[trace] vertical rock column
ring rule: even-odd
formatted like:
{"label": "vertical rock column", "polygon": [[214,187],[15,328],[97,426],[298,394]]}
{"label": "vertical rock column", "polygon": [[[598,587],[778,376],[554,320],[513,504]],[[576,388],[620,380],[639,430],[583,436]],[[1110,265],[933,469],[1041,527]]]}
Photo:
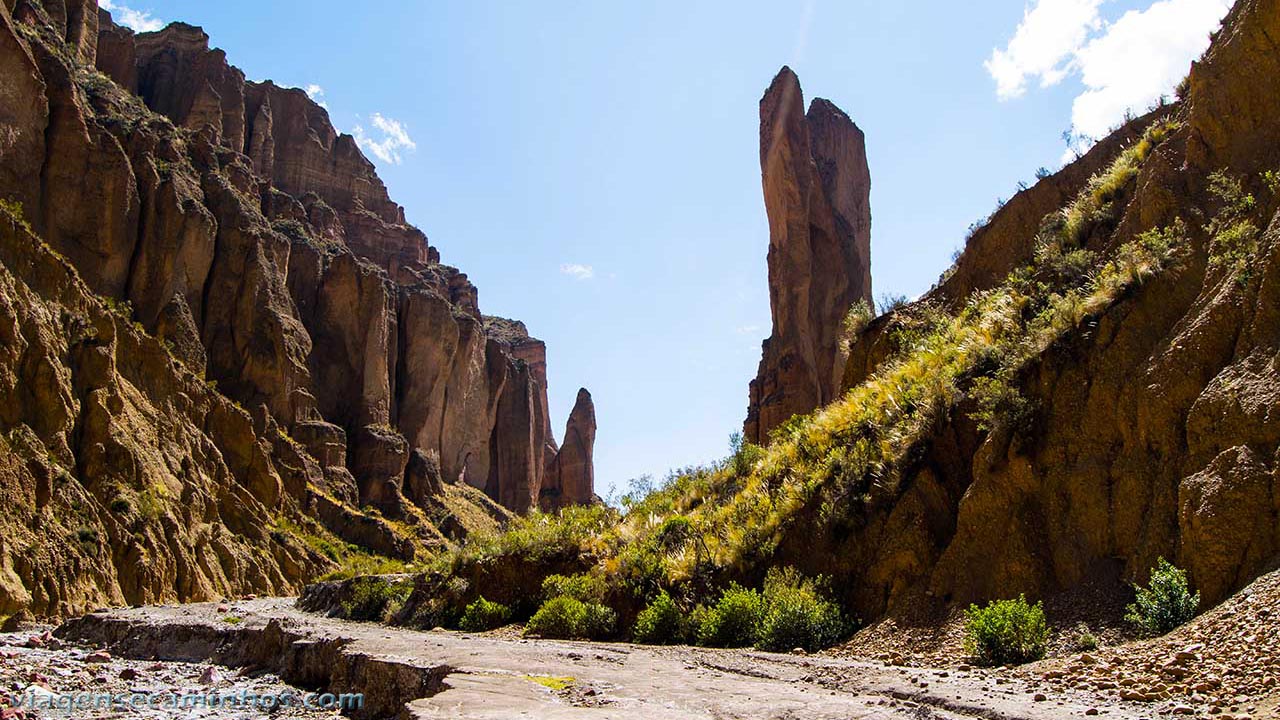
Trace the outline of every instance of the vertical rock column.
{"label": "vertical rock column", "polygon": [[838,359],[839,332],[846,312],[859,300],[871,301],[869,173],[863,132],[837,107],[824,99],[815,99],[806,114],[798,77],[786,66],[777,75],[760,103],[760,147],[763,189],[770,234],[768,257],[772,335],[765,342],[757,376],[750,384],[750,401],[743,434],[750,442],[763,443],[771,430],[794,415],[807,413],[835,399],[843,370]]}

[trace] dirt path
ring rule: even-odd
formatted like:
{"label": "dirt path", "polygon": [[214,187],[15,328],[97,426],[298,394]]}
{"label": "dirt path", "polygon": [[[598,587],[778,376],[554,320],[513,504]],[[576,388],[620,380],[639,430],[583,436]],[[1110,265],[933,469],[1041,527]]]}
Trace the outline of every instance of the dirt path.
{"label": "dirt path", "polygon": [[902,668],[824,656],[783,655],[750,651],[538,640],[439,631],[421,632],[325,618],[298,611],[289,599],[260,599],[220,607],[212,604],[130,609],[99,613],[66,623],[57,633],[62,638],[99,645],[122,657],[220,664],[261,669],[305,689],[365,693],[365,717],[514,719],[519,718],[751,718],[900,718],[952,720],[963,718],[1065,718],[1101,714],[1109,718],[1152,718],[1151,707],[1103,700],[1092,694],[1048,690],[999,670]]}

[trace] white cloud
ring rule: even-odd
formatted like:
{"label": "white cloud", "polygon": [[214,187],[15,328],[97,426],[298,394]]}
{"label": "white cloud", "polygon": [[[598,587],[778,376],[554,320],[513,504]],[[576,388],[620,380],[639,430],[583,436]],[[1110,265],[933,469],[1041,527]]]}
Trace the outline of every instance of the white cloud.
{"label": "white cloud", "polygon": [[573,277],[578,280],[587,280],[593,278],[595,273],[593,267],[588,265],[573,263],[567,263],[560,266],[560,273]]}
{"label": "white cloud", "polygon": [[327,102],[324,100],[325,92],[323,88],[317,84],[314,83],[306,85],[303,89],[308,97],[319,106],[328,110]]}
{"label": "white cloud", "polygon": [[[1072,124],[1076,133],[1095,138],[1103,136],[1123,119],[1126,111],[1144,109],[1172,90],[1189,69],[1190,62],[1201,54],[1208,45],[1208,38],[1232,4],[1232,0],[1156,0],[1144,10],[1130,10],[1113,22],[1102,21],[1097,10],[1107,0],[1038,0],[1027,10],[1005,50],[996,49],[984,65],[997,84],[997,95],[1003,100],[1023,95],[1029,80],[1038,79],[1041,87],[1053,86],[1068,75],[1078,74],[1085,90],[1073,101]],[[1069,157],[1079,145],[1068,150]]]}
{"label": "white cloud", "polygon": [[399,121],[385,117],[379,113],[374,113],[370,118],[375,130],[380,137],[376,139],[369,134],[362,125],[357,125],[352,131],[359,148],[390,164],[400,164],[402,160],[401,151],[410,152],[416,150],[416,144],[410,137],[404,125]]}
{"label": "white cloud", "polygon": [[754,335],[758,333],[760,329],[758,325],[746,325],[736,328],[735,332],[740,335]]}
{"label": "white cloud", "polygon": [[1092,40],[1077,52],[1082,81],[1087,89],[1073,102],[1072,121],[1077,132],[1094,137],[1102,137],[1132,108],[1145,108],[1172,91],[1189,69],[1189,64],[1207,48],[1210,34],[1231,6],[1231,0],[1160,0],[1143,11],[1129,11],[1108,27],[1105,34]]}
{"label": "white cloud", "polygon": [[1039,76],[1041,88],[1053,85],[1061,80],[1071,71],[1075,54],[1091,33],[1101,26],[1098,8],[1104,0],[1038,0],[1033,8],[1025,9],[1023,18],[1005,49],[993,51],[985,66],[997,83],[997,93],[1001,99],[1017,97],[1025,92],[1027,80]]}
{"label": "white cloud", "polygon": [[123,5],[118,4],[112,0],[98,0],[99,7],[111,12],[115,21],[137,32],[153,32],[161,29],[166,25],[162,20],[152,17],[149,11],[139,11]]}

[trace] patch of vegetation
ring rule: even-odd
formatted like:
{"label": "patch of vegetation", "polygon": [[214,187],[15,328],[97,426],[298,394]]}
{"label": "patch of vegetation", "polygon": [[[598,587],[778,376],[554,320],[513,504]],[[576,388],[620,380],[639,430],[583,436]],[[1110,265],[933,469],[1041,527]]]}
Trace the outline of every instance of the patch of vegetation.
{"label": "patch of vegetation", "polygon": [[1137,176],[1143,163],[1153,150],[1180,126],[1177,122],[1168,120],[1155,123],[1148,128],[1140,140],[1124,150],[1109,167],[1093,176],[1089,181],[1084,192],[1062,212],[1064,238],[1070,247],[1080,247],[1091,230],[1100,225],[1108,224],[1116,219],[1117,202]]}
{"label": "patch of vegetation", "polygon": [[517,557],[532,563],[557,556],[572,557],[591,550],[591,545],[617,518],[617,511],[605,506],[577,506],[564,509],[555,514],[535,512],[511,520],[504,530],[473,533],[460,553],[447,558],[450,563],[474,561],[499,557]]}
{"label": "patch of vegetation", "polygon": [[222,618],[222,620],[225,623],[233,625],[237,625],[243,622],[244,618],[234,615],[228,615]]}
{"label": "patch of vegetation", "polygon": [[1016,599],[994,601],[982,608],[972,604],[966,613],[965,650],[976,658],[979,663],[985,665],[1020,664],[1040,659],[1045,653],[1049,632],[1042,604],[1038,602],[1034,605],[1029,604],[1023,595]]}
{"label": "patch of vegetation", "polygon": [[507,605],[489,601],[482,596],[467,606],[459,623],[459,629],[471,632],[482,632],[505,626],[511,619],[511,610]]}
{"label": "patch of vegetation", "polygon": [[1265,187],[1272,196],[1280,195],[1280,173],[1275,170],[1267,170],[1262,173],[1261,178]]}
{"label": "patch of vegetation", "polygon": [[549,576],[542,582],[543,598],[548,599],[561,596],[570,597],[584,603],[599,603],[603,601],[607,588],[604,582],[599,576],[584,573],[567,576],[558,574]]}
{"label": "patch of vegetation", "polygon": [[0,211],[10,216],[12,220],[29,233],[35,233],[26,218],[23,205],[20,201],[9,198],[0,198]]}
{"label": "patch of vegetation", "polygon": [[696,635],[697,644],[714,647],[749,647],[755,645],[758,639],[766,608],[763,596],[757,590],[744,588],[736,583],[732,583],[722,593],[718,601],[701,616]]}
{"label": "patch of vegetation", "polygon": [[1245,192],[1242,181],[1223,172],[1215,172],[1209,176],[1208,189],[1220,206],[1218,212],[1204,229],[1211,237],[1209,261],[1211,267],[1228,269],[1234,272],[1238,283],[1242,285],[1247,283],[1252,273],[1252,260],[1258,252],[1259,229],[1252,219],[1257,209],[1257,203],[1253,195]]}
{"label": "patch of vegetation", "polygon": [[976,408],[969,416],[977,422],[978,429],[982,431],[1005,430],[1025,428],[1034,413],[1034,405],[1020,391],[1005,371],[994,376],[974,378],[967,394],[976,403]]}
{"label": "patch of vegetation", "polygon": [[394,582],[381,577],[357,577],[351,581],[350,596],[340,604],[344,618],[359,621],[384,621],[399,611],[412,590],[412,585],[407,582]]}
{"label": "patch of vegetation", "polygon": [[1088,652],[1096,650],[1100,645],[1100,641],[1096,635],[1086,623],[1079,623],[1075,630],[1075,636],[1072,642],[1072,646],[1076,651],[1083,652]]}
{"label": "patch of vegetation", "polygon": [[906,295],[887,293],[882,295],[877,302],[877,307],[879,314],[883,315],[895,312],[905,307],[910,303],[910,299]]}
{"label": "patch of vegetation", "polygon": [[640,644],[663,645],[678,644],[685,641],[686,622],[685,616],[668,593],[663,590],[637,617],[633,631],[634,640]]}
{"label": "patch of vegetation", "polygon": [[616,613],[611,609],[599,603],[585,603],[569,596],[558,596],[549,600],[531,617],[526,626],[525,634],[544,638],[567,639],[604,639],[613,634],[617,619]]}
{"label": "patch of vegetation", "polygon": [[1185,571],[1176,567],[1161,556],[1152,570],[1146,587],[1134,585],[1136,597],[1135,602],[1126,608],[1125,620],[1133,625],[1142,633],[1149,636],[1164,635],[1194,618],[1200,603],[1200,593],[1192,593]]}
{"label": "patch of vegetation", "polygon": [[99,534],[96,529],[86,526],[81,526],[76,531],[76,535],[77,542],[84,546],[89,546],[96,547],[99,542]]}
{"label": "patch of vegetation", "polygon": [[853,345],[875,317],[874,311],[870,304],[864,299],[860,299],[849,308],[842,322],[841,329],[838,340],[840,354],[847,357]]}
{"label": "patch of vegetation", "polygon": [[137,505],[139,512],[144,519],[154,522],[168,512],[170,499],[170,492],[166,485],[159,483],[153,483],[137,495]]}
{"label": "patch of vegetation", "polygon": [[291,518],[278,516],[271,534],[276,543],[286,543],[292,537],[319,555],[337,564],[337,568],[324,575],[321,580],[344,580],[362,576],[403,574],[413,572],[416,567],[399,560],[369,553],[359,546],[343,542],[313,521],[308,521],[305,527]]}
{"label": "patch of vegetation", "polygon": [[772,568],[766,578],[763,593],[765,610],[760,620],[757,646],[765,650],[788,651],[797,648],[812,651],[828,647],[844,637],[850,629],[838,605],[827,599],[826,580],[806,578],[792,568]]}

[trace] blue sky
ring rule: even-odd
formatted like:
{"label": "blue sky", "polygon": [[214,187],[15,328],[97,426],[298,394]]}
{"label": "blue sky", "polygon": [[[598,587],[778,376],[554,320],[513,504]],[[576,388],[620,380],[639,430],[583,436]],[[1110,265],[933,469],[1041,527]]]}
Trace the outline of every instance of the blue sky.
{"label": "blue sky", "polygon": [[779,67],[788,63],[799,75],[807,98],[824,96],[843,108],[866,133],[872,180],[873,283],[876,294],[918,295],[944,271],[969,226],[1042,166],[1057,168],[1067,149],[1062,132],[1072,126],[1098,136],[1131,105],[1140,110],[1183,76],[1227,6],[1227,0],[1022,0],[974,3],[813,0],[809,2],[509,2],[293,2],[100,0],[138,27],[177,19],[202,26],[249,78],[311,88],[340,130],[360,136],[395,198],[450,263],[463,269],[478,287],[483,312],[519,318],[547,343],[552,413],[558,437],[579,385],[593,391],[600,425],[595,453],[599,493],[630,478],[721,457],[745,413],[747,393],[770,324],[766,276],[767,228],[758,167],[757,102]]}

